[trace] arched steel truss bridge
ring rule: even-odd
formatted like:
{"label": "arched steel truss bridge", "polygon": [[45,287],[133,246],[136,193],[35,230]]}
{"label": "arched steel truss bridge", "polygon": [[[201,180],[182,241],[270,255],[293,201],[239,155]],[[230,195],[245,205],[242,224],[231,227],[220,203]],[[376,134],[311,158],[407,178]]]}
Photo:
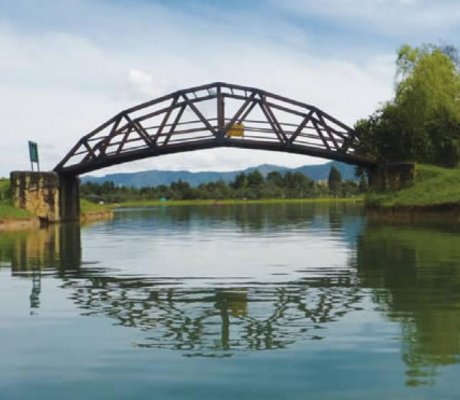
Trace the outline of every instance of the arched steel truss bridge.
{"label": "arched steel truss bridge", "polygon": [[55,168],[59,174],[74,176],[125,162],[156,156],[189,151],[225,147],[280,151],[319,157],[340,161],[368,168],[376,167],[378,161],[355,154],[357,136],[353,129],[316,107],[255,88],[218,82],[177,91],[173,93],[124,110],[79,140],[71,150]]}

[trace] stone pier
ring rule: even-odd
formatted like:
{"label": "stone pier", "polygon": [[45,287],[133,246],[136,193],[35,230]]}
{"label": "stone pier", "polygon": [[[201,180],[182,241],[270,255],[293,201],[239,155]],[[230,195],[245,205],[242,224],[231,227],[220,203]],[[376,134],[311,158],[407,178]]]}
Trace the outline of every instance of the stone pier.
{"label": "stone pier", "polygon": [[44,221],[49,222],[55,222],[71,220],[78,220],[80,215],[79,198],[79,182],[77,177],[73,176],[61,176],[54,172],[13,171],[10,175],[12,196],[14,205],[19,208],[27,210]]}

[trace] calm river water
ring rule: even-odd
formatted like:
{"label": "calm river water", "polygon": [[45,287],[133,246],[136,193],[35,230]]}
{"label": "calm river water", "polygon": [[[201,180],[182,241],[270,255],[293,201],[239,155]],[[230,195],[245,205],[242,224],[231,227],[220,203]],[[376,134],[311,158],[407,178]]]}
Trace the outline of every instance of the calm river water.
{"label": "calm river water", "polygon": [[0,399],[292,399],[458,399],[460,395],[460,228],[444,225],[387,225],[365,220],[361,207],[350,205],[280,204],[259,206],[165,207],[117,211],[114,220],[81,227],[70,224],[32,232],[0,233]]}

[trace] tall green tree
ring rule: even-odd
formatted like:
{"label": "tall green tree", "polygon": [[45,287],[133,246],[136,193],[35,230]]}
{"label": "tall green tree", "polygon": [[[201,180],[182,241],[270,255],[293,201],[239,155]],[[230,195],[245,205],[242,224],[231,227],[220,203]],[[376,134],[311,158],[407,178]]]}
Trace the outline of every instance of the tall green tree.
{"label": "tall green tree", "polygon": [[454,46],[443,46],[425,45],[414,48],[405,44],[399,50],[396,63],[395,97],[367,119],[359,121],[355,127],[360,138],[358,148],[359,153],[373,156],[386,161],[413,161],[426,162],[446,166],[455,166],[460,158],[460,75],[457,67],[458,57]]}
{"label": "tall green tree", "polygon": [[247,177],[248,185],[252,187],[260,187],[264,182],[264,177],[257,169],[247,175]]}
{"label": "tall green tree", "polygon": [[368,188],[368,183],[366,178],[364,174],[363,173],[360,177],[359,183],[358,185],[359,193],[363,193],[367,192]]}
{"label": "tall green tree", "polygon": [[342,178],[339,170],[333,165],[332,164],[328,177],[328,186],[331,196],[332,194],[335,198],[336,197],[340,194],[342,183]]}
{"label": "tall green tree", "polygon": [[272,171],[268,173],[266,179],[267,184],[268,184],[275,187],[280,187],[280,189],[283,185],[283,177],[280,172],[276,171]]}
{"label": "tall green tree", "polygon": [[246,188],[248,185],[248,180],[246,175],[244,172],[240,172],[235,178],[234,181],[230,184],[232,188],[237,190],[240,189]]}

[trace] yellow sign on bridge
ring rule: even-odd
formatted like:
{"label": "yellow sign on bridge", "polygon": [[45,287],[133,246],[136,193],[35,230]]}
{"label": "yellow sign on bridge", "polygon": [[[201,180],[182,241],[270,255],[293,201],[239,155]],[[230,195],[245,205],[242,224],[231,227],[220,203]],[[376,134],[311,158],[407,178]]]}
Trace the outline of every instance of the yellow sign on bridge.
{"label": "yellow sign on bridge", "polygon": [[242,123],[236,123],[232,125],[231,125],[229,129],[228,130],[228,134],[227,132],[228,137],[244,137],[244,124]]}

